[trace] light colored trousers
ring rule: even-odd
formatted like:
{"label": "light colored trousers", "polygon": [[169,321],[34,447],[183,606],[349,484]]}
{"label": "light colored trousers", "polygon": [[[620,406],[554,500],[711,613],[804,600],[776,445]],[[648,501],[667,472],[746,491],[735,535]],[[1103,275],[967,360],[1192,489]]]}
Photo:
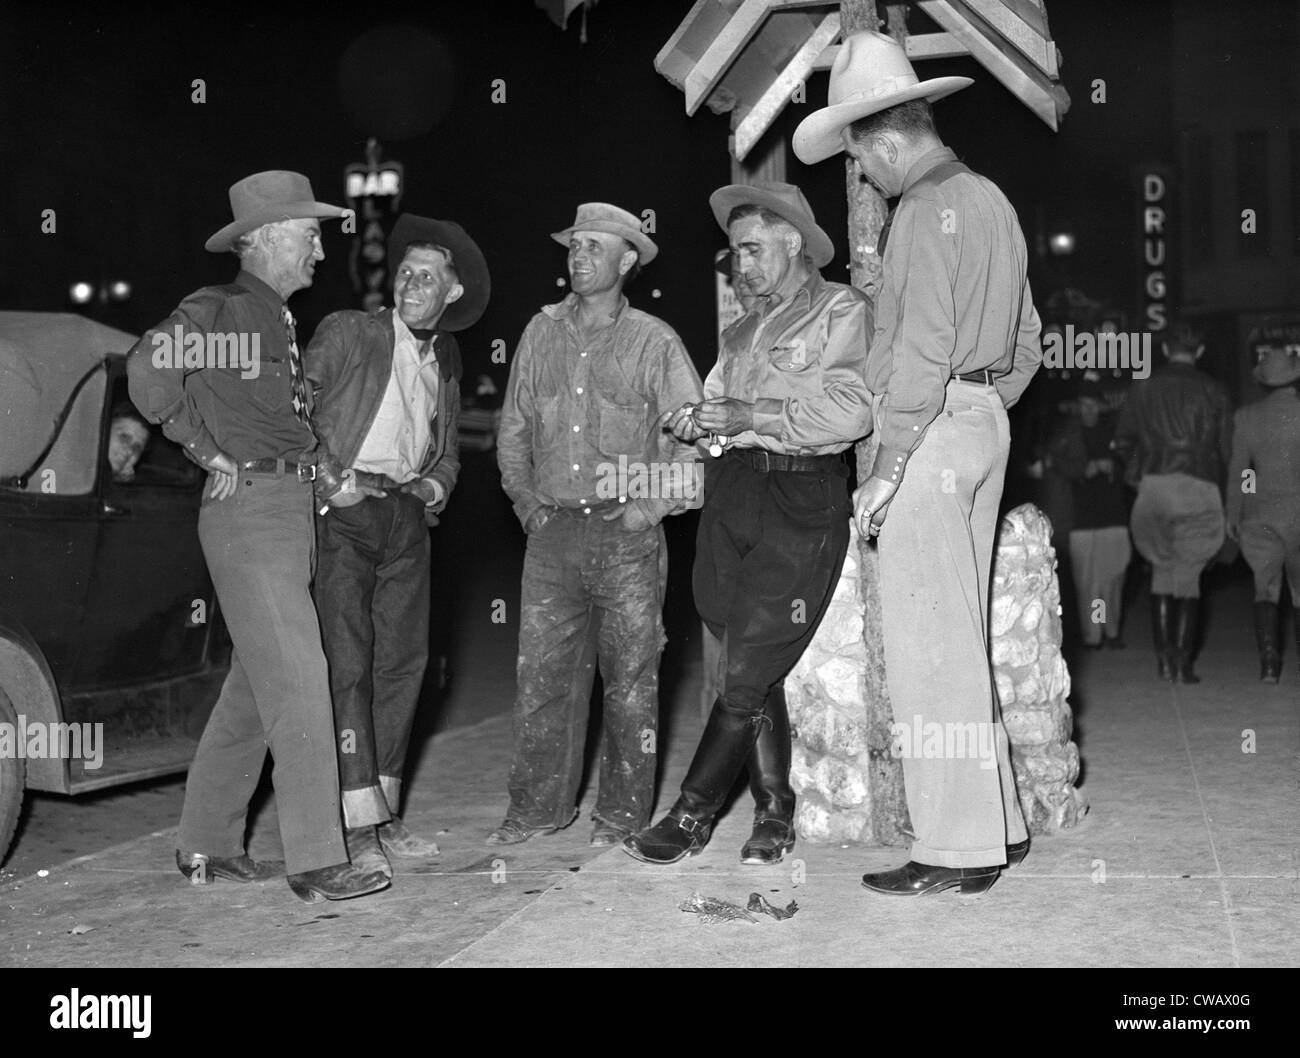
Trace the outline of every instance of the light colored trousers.
{"label": "light colored trousers", "polygon": [[1225,521],[1219,489],[1211,482],[1180,473],[1143,476],[1129,521],[1136,550],[1153,565],[1152,594],[1189,598],[1199,598],[1201,572],[1222,547],[1225,536]]}
{"label": "light colored trousers", "polygon": [[1005,845],[1027,839],[1009,756],[1009,744],[995,695],[990,666],[988,632],[990,577],[1010,436],[1006,412],[994,387],[949,381],[944,406],[911,457],[878,537],[886,678],[896,723],[911,728],[911,751],[903,754],[904,781],[915,841],[910,859],[930,866],[971,867],[1006,864]]}
{"label": "light colored trousers", "polygon": [[1082,638],[1085,643],[1094,646],[1101,643],[1104,631],[1106,639],[1118,639],[1121,630],[1123,586],[1132,551],[1127,527],[1120,525],[1094,529],[1074,530],[1069,533],[1069,550]]}

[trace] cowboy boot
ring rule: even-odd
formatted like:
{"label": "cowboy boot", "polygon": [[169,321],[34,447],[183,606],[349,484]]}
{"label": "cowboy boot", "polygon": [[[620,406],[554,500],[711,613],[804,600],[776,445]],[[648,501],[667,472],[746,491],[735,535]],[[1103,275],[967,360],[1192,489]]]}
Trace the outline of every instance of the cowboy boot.
{"label": "cowboy boot", "polygon": [[783,685],[777,684],[771,691],[765,703],[765,714],[770,722],[760,732],[747,762],[751,790],[755,805],[753,832],[741,851],[741,863],[756,865],[777,864],[793,846],[795,838],[793,820],[796,798],[789,782],[791,758],[791,741],[789,720]]}
{"label": "cowboy boot", "polygon": [[708,722],[681,789],[681,794],[667,816],[657,824],[630,836],[623,843],[624,851],[646,863],[669,864],[701,851],[708,842],[715,814],[719,811],[751,752],[760,727],[767,722],[764,714],[733,711],[720,697],[714,704]]}
{"label": "cowboy boot", "polygon": [[1260,662],[1260,678],[1262,682],[1275,684],[1279,682],[1281,665],[1278,630],[1279,607],[1277,603],[1265,601],[1256,601],[1254,605],[1255,633]]}
{"label": "cowboy boot", "polygon": [[1199,598],[1176,598],[1173,605],[1173,621],[1171,651],[1171,668],[1173,681],[1186,684],[1196,684],[1201,682],[1192,669],[1199,605]]}
{"label": "cowboy boot", "polygon": [[1172,596],[1152,593],[1151,600],[1152,634],[1154,647],[1157,659],[1158,675],[1161,679],[1172,680],[1173,676],[1170,655],[1173,602]]}

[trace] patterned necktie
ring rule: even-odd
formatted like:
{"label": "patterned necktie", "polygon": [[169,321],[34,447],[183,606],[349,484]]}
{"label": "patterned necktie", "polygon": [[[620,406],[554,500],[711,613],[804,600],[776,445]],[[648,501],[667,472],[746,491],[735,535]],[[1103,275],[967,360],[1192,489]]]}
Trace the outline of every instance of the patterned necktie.
{"label": "patterned necktie", "polygon": [[294,412],[299,421],[308,427],[314,437],[315,433],[308,407],[305,379],[301,361],[301,356],[296,340],[295,320],[287,305],[282,305],[282,319],[285,325],[290,355],[292,402]]}

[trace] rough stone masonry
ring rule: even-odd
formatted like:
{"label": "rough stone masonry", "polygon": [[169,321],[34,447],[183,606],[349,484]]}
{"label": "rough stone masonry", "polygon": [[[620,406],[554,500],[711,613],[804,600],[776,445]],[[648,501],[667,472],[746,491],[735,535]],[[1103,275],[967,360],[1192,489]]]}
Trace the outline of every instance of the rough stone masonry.
{"label": "rough stone masonry", "polygon": [[[1061,651],[1060,600],[1050,522],[1038,508],[1027,503],[1011,511],[1002,519],[994,563],[990,631],[994,678],[1009,739],[1020,799],[1031,834],[1043,834],[1075,825],[1087,811],[1087,801],[1074,785],[1079,775],[1079,753],[1071,737],[1070,679]],[[863,604],[859,539],[855,527],[843,570],[827,614],[805,654],[787,678],[785,686],[793,731],[792,784],[799,796],[795,827],[802,838],[815,842],[868,842],[872,835],[866,734],[867,652],[863,637]]]}

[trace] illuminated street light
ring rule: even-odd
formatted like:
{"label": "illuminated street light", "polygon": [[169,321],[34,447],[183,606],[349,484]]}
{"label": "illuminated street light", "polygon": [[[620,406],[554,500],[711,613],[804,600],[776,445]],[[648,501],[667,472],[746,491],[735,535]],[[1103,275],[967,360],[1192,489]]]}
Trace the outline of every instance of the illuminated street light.
{"label": "illuminated street light", "polygon": [[69,289],[69,296],[71,301],[75,304],[86,304],[90,302],[94,294],[94,289],[91,283],[80,281],[72,284]]}
{"label": "illuminated street light", "polygon": [[1068,231],[1059,231],[1049,235],[1049,247],[1052,254],[1058,256],[1064,256],[1072,254],[1075,248],[1075,237],[1073,233]]}
{"label": "illuminated street light", "polygon": [[109,294],[112,300],[121,302],[129,299],[131,295],[131,286],[126,280],[116,280],[111,283],[109,287]]}

